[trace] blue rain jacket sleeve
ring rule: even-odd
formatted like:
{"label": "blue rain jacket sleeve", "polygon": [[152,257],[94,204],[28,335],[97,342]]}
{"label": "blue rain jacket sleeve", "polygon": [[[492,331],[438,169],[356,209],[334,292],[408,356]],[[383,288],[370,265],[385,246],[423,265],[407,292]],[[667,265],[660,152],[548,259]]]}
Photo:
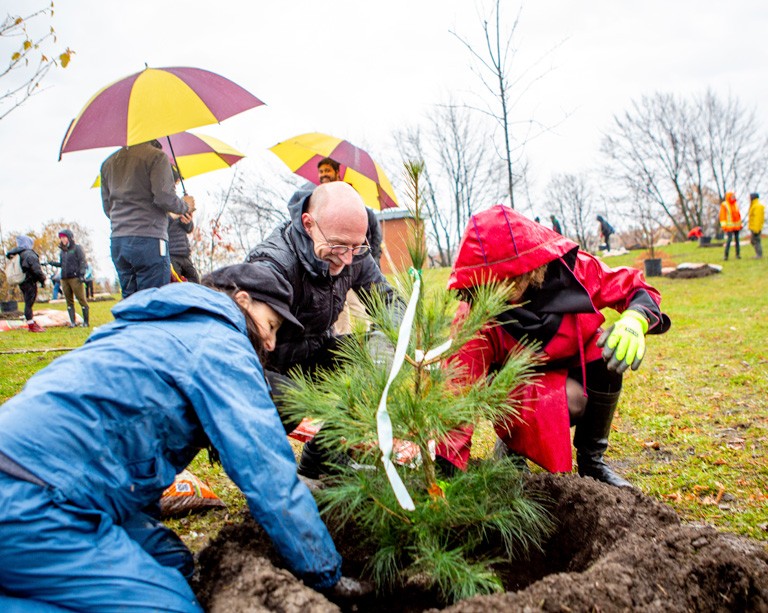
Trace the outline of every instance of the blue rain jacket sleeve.
{"label": "blue rain jacket sleeve", "polygon": [[[246,497],[252,514],[269,535],[278,550],[294,572],[313,588],[320,589],[332,587],[341,577],[341,559],[325,526],[320,519],[314,499],[306,486],[298,480],[294,456],[275,407],[269,395],[261,367],[254,352],[230,346],[226,352],[216,352],[217,361],[206,360],[191,364],[191,372],[194,376],[189,395],[203,428],[220,455],[224,469]],[[253,374],[245,378],[236,386],[232,386],[231,369],[234,362]]]}

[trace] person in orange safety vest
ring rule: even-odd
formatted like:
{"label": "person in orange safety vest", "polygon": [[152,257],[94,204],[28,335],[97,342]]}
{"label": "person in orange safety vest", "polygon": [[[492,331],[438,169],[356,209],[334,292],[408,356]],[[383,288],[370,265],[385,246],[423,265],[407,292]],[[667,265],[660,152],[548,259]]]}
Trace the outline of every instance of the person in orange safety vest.
{"label": "person in orange safety vest", "polygon": [[740,259],[740,252],[739,233],[742,228],[742,224],[741,217],[736,198],[733,192],[727,192],[724,200],[720,206],[719,218],[721,227],[726,236],[726,240],[724,254],[724,260],[728,261],[730,247],[732,239],[735,239],[735,248],[736,258]]}

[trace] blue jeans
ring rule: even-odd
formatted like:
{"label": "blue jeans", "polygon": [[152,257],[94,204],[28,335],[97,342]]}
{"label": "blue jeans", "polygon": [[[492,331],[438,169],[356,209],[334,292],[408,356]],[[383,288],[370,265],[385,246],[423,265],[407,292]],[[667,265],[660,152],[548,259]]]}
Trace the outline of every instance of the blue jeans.
{"label": "blue jeans", "polygon": [[169,530],[141,513],[118,527],[105,512],[78,508],[68,502],[58,490],[23,481],[0,472],[0,541],[2,548],[0,559],[0,609],[14,611],[54,611],[50,605],[78,611],[124,610],[129,611],[180,611],[197,613],[201,611],[193,593],[182,574],[190,571],[191,555],[178,538],[168,539]]}
{"label": "blue jeans", "polygon": [[136,292],[146,288],[160,287],[169,283],[171,279],[170,270],[170,257],[168,253],[167,241],[155,238],[128,236],[126,237],[111,237],[111,256],[118,274],[123,298],[126,298]]}

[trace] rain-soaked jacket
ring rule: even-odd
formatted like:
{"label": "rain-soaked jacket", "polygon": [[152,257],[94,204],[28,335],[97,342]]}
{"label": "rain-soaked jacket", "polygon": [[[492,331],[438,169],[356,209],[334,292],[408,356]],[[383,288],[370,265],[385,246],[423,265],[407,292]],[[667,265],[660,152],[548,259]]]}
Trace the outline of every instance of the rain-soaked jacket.
{"label": "rain-soaked jacket", "polygon": [[329,263],[315,257],[313,241],[304,229],[301,218],[312,191],[297,191],[292,197],[288,206],[291,220],[276,228],[265,241],[254,248],[247,257],[248,262],[265,261],[286,278],[295,291],[291,311],[304,327],[303,331],[286,326],[278,330],[276,348],[268,357],[268,367],[284,371],[300,363],[326,344],[333,333],[333,326],[344,307],[348,290],[353,289],[359,294],[363,302],[367,303],[367,294],[375,290],[381,292],[390,304],[399,300],[369,253],[357,257],[336,276],[329,274]]}
{"label": "rain-soaked jacket", "polygon": [[60,358],[31,378],[24,389],[0,409],[0,470],[15,474],[7,459],[56,489],[57,495],[79,508],[104,512],[118,525],[157,499],[202,447],[211,444],[219,453],[225,471],[245,495],[253,517],[262,525],[291,569],[314,588],[330,587],[340,578],[341,561],[309,490],[297,478],[294,457],[265,382],[262,367],[247,336],[244,316],[229,296],[195,284],[179,283],[137,293],[112,309],[116,320],[95,330],[84,346]]}
{"label": "rain-soaked jacket", "polygon": [[[612,269],[590,254],[579,250],[577,244],[504,206],[497,205],[472,217],[463,238],[448,284],[450,289],[467,289],[491,280],[508,280],[545,265],[547,269],[543,287],[526,291],[520,300],[522,306],[512,308],[498,318],[499,325],[488,325],[479,338],[468,343],[453,358],[454,364],[465,369],[470,380],[486,376],[501,366],[523,338],[539,342],[545,363],[536,382],[514,392],[522,401],[521,421],[510,418],[505,424],[497,424],[497,431],[511,449],[553,472],[566,472],[572,469],[569,419],[565,383],[569,369],[581,367],[583,373],[588,362],[601,359],[601,349],[596,345],[604,318],[600,311],[608,306],[620,312],[630,307],[643,313],[649,320],[648,333],[660,333],[669,328],[669,318],[659,311],[660,294],[645,282],[640,271],[624,267]],[[468,427],[450,435],[437,452],[463,468],[468,460],[472,428]],[[459,323],[469,307],[463,303],[456,315]]]}

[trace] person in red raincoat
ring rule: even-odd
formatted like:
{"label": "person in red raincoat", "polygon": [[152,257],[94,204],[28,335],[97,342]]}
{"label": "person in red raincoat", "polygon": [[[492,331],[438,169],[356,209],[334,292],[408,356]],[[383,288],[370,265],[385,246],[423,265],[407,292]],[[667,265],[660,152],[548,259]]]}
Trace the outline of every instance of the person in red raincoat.
{"label": "person in red raincoat", "polygon": [[[580,250],[577,244],[507,207],[498,205],[471,217],[447,285],[471,301],[472,288],[489,281],[514,280],[516,290],[511,307],[450,359],[471,380],[491,375],[522,342],[538,342],[544,360],[537,381],[513,392],[523,401],[520,418],[512,417],[495,425],[496,432],[511,453],[522,455],[551,472],[570,472],[572,468],[570,426],[576,424],[574,440],[579,473],[621,488],[632,486],[607,466],[603,458],[622,385],[623,372],[630,367],[637,369],[645,351],[645,334],[661,334],[671,327],[669,318],[660,311],[660,293],[645,282],[641,272],[627,267],[609,268],[600,259]],[[450,469],[446,461],[464,470],[469,458],[473,427],[469,425],[452,433],[437,446],[438,465]],[[601,308],[611,307],[622,314],[614,325],[603,332]],[[470,306],[463,302],[456,315],[458,324]]]}

